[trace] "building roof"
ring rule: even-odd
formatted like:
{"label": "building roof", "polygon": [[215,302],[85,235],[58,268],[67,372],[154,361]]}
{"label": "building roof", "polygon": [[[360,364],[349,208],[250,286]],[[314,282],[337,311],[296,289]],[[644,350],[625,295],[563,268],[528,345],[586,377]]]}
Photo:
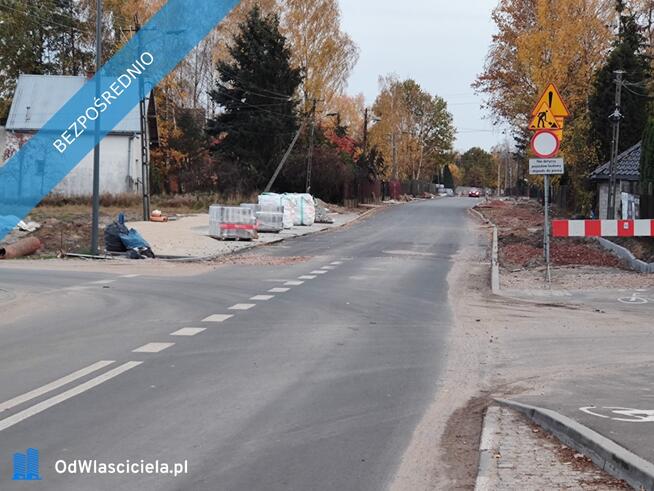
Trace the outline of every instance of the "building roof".
{"label": "building roof", "polygon": [[[619,155],[617,159],[615,171],[616,179],[627,181],[636,181],[640,180],[640,168],[641,144],[640,142]],[[609,172],[610,162],[607,162],[593,171],[590,176],[592,180],[608,180],[610,176]]]}
{"label": "building roof", "polygon": [[[83,76],[33,75],[23,75],[19,76],[12,104],[6,124],[6,129],[16,131],[39,131],[47,122],[71,97],[77,93],[88,80]],[[141,133],[139,111],[138,105],[112,130],[112,134],[122,133],[127,134]]]}

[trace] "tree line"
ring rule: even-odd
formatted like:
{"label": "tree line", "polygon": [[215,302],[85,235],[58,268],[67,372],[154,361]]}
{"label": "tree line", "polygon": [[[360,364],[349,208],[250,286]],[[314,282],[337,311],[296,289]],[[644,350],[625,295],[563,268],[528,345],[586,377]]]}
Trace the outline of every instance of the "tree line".
{"label": "tree line", "polygon": [[493,116],[495,123],[509,127],[517,146],[513,156],[519,167],[516,185],[521,185],[527,180],[533,184],[538,181],[526,174],[530,133],[527,129],[533,105],[540,92],[550,81],[557,85],[571,112],[571,118],[565,123],[562,153],[566,161],[566,174],[554,182],[569,189],[568,203],[576,211],[587,215],[593,207],[595,200],[593,185],[588,181],[589,174],[599,165],[610,160],[612,129],[608,116],[614,111],[615,83],[614,71],[623,69],[626,83],[623,89],[621,134],[619,148],[621,152],[640,142],[651,114],[653,56],[654,52],[654,3],[650,0],[500,0],[491,17],[498,29],[490,47],[485,67],[472,87],[485,96],[485,106]]}
{"label": "tree line", "polygon": [[[159,145],[152,150],[152,187],[159,192],[191,192],[200,191],[251,192],[263,188],[296,135],[298,139],[277,182],[277,188],[295,192],[304,189],[309,146],[312,150],[313,188],[326,199],[341,200],[345,187],[359,179],[437,179],[451,150],[455,130],[444,100],[425,91],[414,81],[389,76],[380,78],[380,92],[369,112],[368,126],[364,127],[365,101],[362,95],[350,96],[346,92],[348,78],[358,59],[358,47],[341,28],[338,0],[242,0],[236,8],[154,91],[158,111]],[[0,72],[0,117],[7,115],[19,73],[84,75],[94,68],[95,0],[3,0],[0,4],[0,62],[5,69]],[[105,60],[114,53],[166,2],[162,0],[104,0],[103,47]]]}

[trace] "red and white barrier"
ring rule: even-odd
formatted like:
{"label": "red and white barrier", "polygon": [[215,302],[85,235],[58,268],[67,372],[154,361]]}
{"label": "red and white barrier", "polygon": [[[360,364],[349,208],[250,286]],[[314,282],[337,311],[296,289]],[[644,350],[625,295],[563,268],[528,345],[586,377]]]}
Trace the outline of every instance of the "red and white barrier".
{"label": "red and white barrier", "polygon": [[552,220],[552,235],[555,237],[654,237],[654,220]]}

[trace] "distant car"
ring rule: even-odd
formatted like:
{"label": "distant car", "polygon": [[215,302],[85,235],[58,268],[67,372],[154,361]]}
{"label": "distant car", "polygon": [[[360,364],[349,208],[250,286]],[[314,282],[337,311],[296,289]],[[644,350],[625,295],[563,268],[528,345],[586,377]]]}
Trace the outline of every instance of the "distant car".
{"label": "distant car", "polygon": [[480,190],[476,189],[471,189],[469,192],[468,196],[472,198],[479,198],[481,197],[481,193]]}

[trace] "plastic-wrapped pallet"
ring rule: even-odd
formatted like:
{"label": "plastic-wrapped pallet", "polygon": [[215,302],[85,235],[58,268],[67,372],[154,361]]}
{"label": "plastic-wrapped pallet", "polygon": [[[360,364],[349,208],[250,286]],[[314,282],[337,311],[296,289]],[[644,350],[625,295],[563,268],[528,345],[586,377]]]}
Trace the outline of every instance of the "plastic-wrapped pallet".
{"label": "plastic-wrapped pallet", "polygon": [[305,226],[310,226],[315,223],[316,213],[315,205],[313,196],[309,194],[295,193],[289,193],[284,195],[294,201],[297,210],[294,225]]}
{"label": "plastic-wrapped pallet", "polygon": [[287,196],[273,193],[264,193],[258,197],[259,205],[262,205],[262,210],[272,206],[273,207],[283,207],[283,225],[284,229],[288,229],[292,228],[296,220],[297,209],[295,200]]}
{"label": "plastic-wrapped pallet", "polygon": [[284,209],[282,206],[278,206],[254,204],[240,204],[241,207],[253,210],[257,220],[257,231],[265,233],[279,233],[284,229],[283,222],[283,215]]}
{"label": "plastic-wrapped pallet", "polygon": [[258,234],[256,228],[256,219],[252,210],[247,208],[237,207],[226,207],[215,205],[210,207],[210,213],[209,234],[211,237],[224,240],[229,239],[252,240],[258,238]]}
{"label": "plastic-wrapped pallet", "polygon": [[256,213],[258,231],[264,233],[278,233],[282,231],[284,227],[283,224],[283,213],[278,211],[260,211]]}

